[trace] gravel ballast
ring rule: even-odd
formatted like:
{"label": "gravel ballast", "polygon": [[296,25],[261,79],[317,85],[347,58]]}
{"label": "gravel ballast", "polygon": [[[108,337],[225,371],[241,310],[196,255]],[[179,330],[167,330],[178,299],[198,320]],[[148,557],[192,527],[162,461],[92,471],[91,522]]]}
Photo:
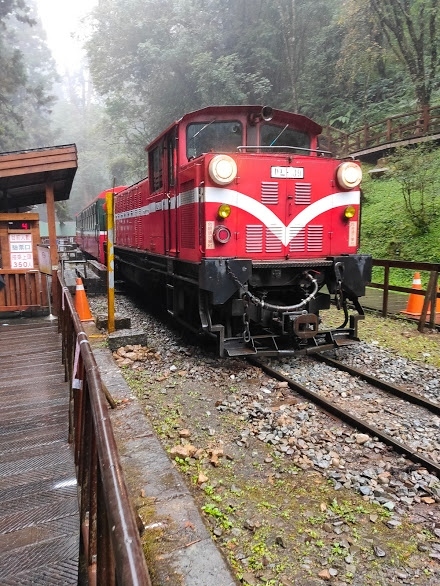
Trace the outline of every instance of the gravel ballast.
{"label": "gravel ballast", "polygon": [[[160,441],[187,482],[214,539],[229,562],[239,582],[252,585],[285,586],[317,586],[322,584],[366,586],[396,584],[440,585],[440,480],[426,470],[396,453],[375,438],[347,426],[241,359],[221,359],[178,333],[125,295],[116,295],[117,313],[130,316],[132,328],[147,333],[147,345],[127,345],[114,351],[114,357],[133,392],[151,422]],[[270,363],[292,378],[342,405],[435,461],[440,463],[440,418],[393,397],[386,397],[357,379],[308,358],[285,358]],[[338,350],[338,359],[435,401],[440,401],[440,370],[434,366],[405,358],[373,339]],[[89,301],[94,316],[106,310],[106,298],[91,297]],[[368,316],[365,325],[370,338],[375,318]],[[391,326],[407,333],[411,326],[405,323]]]}

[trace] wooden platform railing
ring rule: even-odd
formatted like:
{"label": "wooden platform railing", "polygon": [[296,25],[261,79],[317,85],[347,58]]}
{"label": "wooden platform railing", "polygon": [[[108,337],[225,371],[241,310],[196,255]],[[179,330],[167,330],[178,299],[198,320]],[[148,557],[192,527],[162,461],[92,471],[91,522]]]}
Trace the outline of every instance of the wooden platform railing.
{"label": "wooden platform railing", "polygon": [[152,586],[146,564],[134,511],[125,481],[99,370],[83,326],[75,309],[72,297],[58,272],[58,292],[59,306],[57,311],[59,330],[62,334],[62,354],[65,367],[66,379],[70,383],[69,440],[73,445],[79,490],[80,508],[80,558],[78,580],[79,586]]}
{"label": "wooden platform railing", "polygon": [[[440,297],[438,290],[438,282],[440,270],[440,264],[436,263],[431,263],[378,259],[373,259],[373,267],[384,267],[383,282],[379,283],[375,282],[370,283],[369,287],[383,290],[382,303],[382,316],[387,317],[389,312],[388,310],[389,292],[392,291],[424,296],[424,302],[419,321],[418,330],[423,332],[427,323],[433,329],[435,325],[437,301]],[[426,289],[415,290],[413,288],[390,285],[390,268],[403,269],[410,269],[412,273],[419,272],[429,272],[429,281]],[[428,313],[430,307],[434,309],[429,314],[429,319],[427,319]]]}
{"label": "wooden platform railing", "polygon": [[350,133],[330,126],[325,126],[322,134],[326,141],[326,148],[338,155],[347,155],[360,152],[370,148],[422,137],[440,134],[440,105],[436,105],[393,116],[371,124],[367,124]]}
{"label": "wooden platform railing", "polygon": [[48,293],[46,275],[42,274],[38,270],[0,269],[0,273],[5,281],[5,287],[0,290],[0,312],[33,310],[44,310],[49,308]]}

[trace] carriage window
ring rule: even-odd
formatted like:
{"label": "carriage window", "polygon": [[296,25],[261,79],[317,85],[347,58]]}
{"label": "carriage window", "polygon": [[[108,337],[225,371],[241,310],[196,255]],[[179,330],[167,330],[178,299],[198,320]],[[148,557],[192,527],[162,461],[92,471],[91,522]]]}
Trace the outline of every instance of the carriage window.
{"label": "carriage window", "polygon": [[159,189],[163,186],[162,161],[162,143],[149,153],[149,172],[151,188],[153,192]]}
{"label": "carriage window", "polygon": [[[271,146],[275,150],[282,150],[282,147],[286,146],[291,147],[296,147],[304,149],[310,149],[310,138],[308,134],[300,131],[289,128],[285,126],[279,126],[270,124],[266,124],[261,127],[261,133],[260,142],[261,146]],[[310,153],[304,150],[304,154],[308,154]],[[297,150],[300,154],[303,151]]]}
{"label": "carriage window", "polygon": [[187,128],[187,157],[188,159],[200,156],[202,153],[213,152],[227,152],[236,151],[237,147],[243,144],[243,136],[242,126],[239,121],[232,121],[228,122],[211,120],[211,121],[189,124]]}

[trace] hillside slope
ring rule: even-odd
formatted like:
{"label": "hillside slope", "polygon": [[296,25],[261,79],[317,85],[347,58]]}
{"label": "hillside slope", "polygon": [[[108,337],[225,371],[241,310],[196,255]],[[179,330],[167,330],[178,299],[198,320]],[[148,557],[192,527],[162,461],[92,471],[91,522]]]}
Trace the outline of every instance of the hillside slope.
{"label": "hillside slope", "polygon": [[[418,234],[405,208],[403,195],[400,184],[389,174],[372,179],[368,172],[373,166],[364,164],[363,169],[364,175],[363,186],[363,202],[361,222],[361,252],[370,254],[375,258],[440,263],[440,194],[436,206],[437,214],[432,216],[432,221],[428,232],[424,234]],[[393,284],[407,286],[408,275],[393,269],[392,274]],[[439,152],[439,168],[440,166],[440,150]],[[426,279],[427,275],[421,277]]]}

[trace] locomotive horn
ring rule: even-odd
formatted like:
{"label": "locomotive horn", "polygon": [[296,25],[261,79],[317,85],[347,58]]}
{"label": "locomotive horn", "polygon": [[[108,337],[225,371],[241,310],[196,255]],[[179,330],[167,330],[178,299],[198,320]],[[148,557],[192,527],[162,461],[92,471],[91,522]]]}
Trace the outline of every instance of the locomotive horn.
{"label": "locomotive horn", "polygon": [[261,115],[262,119],[266,121],[270,121],[273,117],[273,108],[269,106],[264,106],[261,111]]}

